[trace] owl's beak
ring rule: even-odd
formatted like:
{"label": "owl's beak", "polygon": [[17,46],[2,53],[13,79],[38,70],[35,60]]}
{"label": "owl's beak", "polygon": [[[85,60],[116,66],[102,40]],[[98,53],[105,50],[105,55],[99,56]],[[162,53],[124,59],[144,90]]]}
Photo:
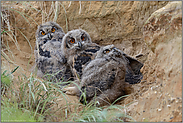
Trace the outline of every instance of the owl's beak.
{"label": "owl's beak", "polygon": [[78,47],[81,48],[82,46],[81,42],[79,40],[78,45]]}
{"label": "owl's beak", "polygon": [[114,52],[118,53],[120,51],[115,47],[113,48]]}
{"label": "owl's beak", "polygon": [[114,47],[113,49],[117,56],[120,56],[121,55],[120,51],[116,48]]}
{"label": "owl's beak", "polygon": [[49,33],[47,34],[49,39],[51,40],[52,39],[52,35]]}
{"label": "owl's beak", "polygon": [[115,51],[117,51],[117,48],[115,47],[112,49]]}

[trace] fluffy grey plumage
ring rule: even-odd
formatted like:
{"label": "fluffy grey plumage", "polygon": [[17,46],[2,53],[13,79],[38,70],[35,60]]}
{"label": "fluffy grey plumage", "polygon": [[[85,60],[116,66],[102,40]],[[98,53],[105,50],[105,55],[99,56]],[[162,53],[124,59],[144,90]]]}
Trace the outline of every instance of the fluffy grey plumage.
{"label": "fluffy grey plumage", "polygon": [[39,25],[36,34],[36,44],[34,52],[36,61],[36,65],[38,69],[38,71],[37,75],[45,79],[48,77],[43,77],[44,75],[49,74],[53,74],[55,75],[50,78],[48,78],[52,81],[58,81],[62,80],[65,81],[72,80],[72,73],[69,66],[65,63],[67,63],[65,58],[61,49],[62,39],[65,34],[63,30],[57,23],[53,22],[46,22],[45,24]]}
{"label": "fluffy grey plumage", "polygon": [[[76,95],[80,98],[80,102],[84,104],[93,101],[98,101],[99,105],[97,106],[102,106],[107,104],[111,104],[114,101],[119,97],[132,92],[134,90],[133,89],[130,84],[135,84],[139,82],[140,81],[135,80],[133,76],[138,76],[138,75],[143,64],[138,61],[135,59],[125,54],[125,53],[118,49],[113,46],[115,45],[107,45],[109,46],[101,47],[100,49],[97,53],[95,59],[93,60],[84,68],[83,73],[81,80],[82,81],[75,81],[79,86],[79,88],[75,87],[71,87],[65,88],[65,90],[67,94]],[[83,94],[85,94],[85,99],[83,95]],[[128,80],[130,81],[125,81]]]}
{"label": "fluffy grey plumage", "polygon": [[67,62],[71,67],[73,73],[77,78],[81,78],[83,72],[82,71],[85,66],[95,57],[95,53],[100,49],[100,46],[94,43],[92,43],[90,36],[86,31],[80,29],[76,29],[76,30],[69,31],[63,38],[62,49],[65,56],[67,60]]}
{"label": "fluffy grey plumage", "polygon": [[119,97],[127,93],[125,92],[128,87],[128,85],[125,81],[125,75],[126,71],[125,67],[127,64],[126,59],[122,54],[122,52],[118,49],[113,46],[115,45],[107,45],[109,46],[102,47],[97,54],[96,58],[88,64],[85,68],[83,72],[83,75],[80,86],[82,91],[79,93],[79,97],[81,97],[80,102],[85,103],[85,99],[83,98],[82,93],[83,92],[86,92],[86,101],[89,102],[92,100],[98,101],[100,106],[107,105],[105,104],[110,104],[114,101]]}
{"label": "fluffy grey plumage", "polygon": [[[104,106],[102,105],[110,104],[114,101],[119,97],[122,96],[127,93],[129,88],[129,84],[125,82],[125,78],[126,68],[127,63],[126,59],[120,50],[114,47],[114,45],[107,45],[109,46],[102,47],[97,53],[97,57],[93,60],[84,68],[83,73],[80,84],[80,89],[72,87],[65,89],[69,89],[75,91],[76,95],[80,98],[80,102],[84,104],[94,100],[99,102],[99,106]],[[85,103],[85,99],[82,95],[84,91],[86,97],[86,101]]]}

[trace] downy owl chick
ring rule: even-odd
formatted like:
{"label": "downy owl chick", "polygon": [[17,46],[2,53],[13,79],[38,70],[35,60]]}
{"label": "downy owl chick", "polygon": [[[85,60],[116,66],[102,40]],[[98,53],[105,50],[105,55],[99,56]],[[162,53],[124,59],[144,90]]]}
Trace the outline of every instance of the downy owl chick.
{"label": "downy owl chick", "polygon": [[[101,47],[99,51],[98,51],[95,59],[93,60],[84,68],[83,73],[79,87],[81,88],[74,87],[70,87],[67,89],[75,89],[76,95],[80,98],[80,102],[84,104],[93,101],[99,101],[98,106],[102,106],[105,105],[110,104],[114,101],[119,97],[129,93],[129,89],[131,89],[129,83],[126,83],[125,80],[126,67],[127,63],[126,59],[120,50],[114,47],[114,45],[106,45],[108,46]],[[85,96],[82,95],[84,94]]]}
{"label": "downy owl chick", "polygon": [[94,59],[96,53],[100,48],[100,46],[94,43],[92,43],[90,36],[87,32],[81,29],[75,29],[77,30],[72,30],[67,33],[63,38],[62,46],[62,50],[67,60],[67,62],[70,66],[75,77],[80,79],[82,75],[83,68],[93,59]]}
{"label": "downy owl chick", "polygon": [[67,63],[62,51],[61,48],[62,41],[63,37],[65,34],[63,30],[57,23],[53,22],[47,22],[43,24],[38,26],[38,28],[36,32],[36,44],[34,52],[36,61],[36,65],[38,69],[38,73],[36,74],[40,77],[43,77],[44,79],[48,78],[44,75],[49,74],[55,74],[49,78],[52,81],[61,81],[59,80],[66,81],[72,79],[72,73],[69,66]]}

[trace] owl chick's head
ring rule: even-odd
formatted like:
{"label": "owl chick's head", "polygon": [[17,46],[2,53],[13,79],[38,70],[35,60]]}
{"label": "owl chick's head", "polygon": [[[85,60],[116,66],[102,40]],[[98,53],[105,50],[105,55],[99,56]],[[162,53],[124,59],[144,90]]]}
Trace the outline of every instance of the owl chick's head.
{"label": "owl chick's head", "polygon": [[59,24],[49,21],[51,22],[47,22],[38,26],[38,28],[36,32],[36,39],[43,40],[50,40],[54,37],[58,37],[58,35],[61,39],[65,34],[62,28],[62,27],[59,26]]}
{"label": "owl chick's head", "polygon": [[118,49],[112,44],[113,45],[109,45],[102,47],[101,48],[97,53],[96,59],[97,58],[108,58],[106,59],[111,58],[118,58],[116,57],[121,58],[123,55],[122,56],[123,52],[122,51]]}
{"label": "owl chick's head", "polygon": [[63,38],[62,48],[64,53],[66,54],[67,52],[72,51],[83,50],[83,49],[88,43],[92,43],[90,36],[87,32],[81,29],[75,29],[77,30],[72,30],[67,33]]}

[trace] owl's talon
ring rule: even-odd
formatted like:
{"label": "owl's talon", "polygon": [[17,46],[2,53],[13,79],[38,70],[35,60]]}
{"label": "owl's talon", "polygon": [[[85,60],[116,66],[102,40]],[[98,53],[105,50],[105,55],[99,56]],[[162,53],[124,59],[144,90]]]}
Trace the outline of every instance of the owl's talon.
{"label": "owl's talon", "polygon": [[63,88],[63,90],[66,94],[71,95],[76,95],[77,93],[77,89],[78,91],[77,87],[66,87],[68,88]]}

